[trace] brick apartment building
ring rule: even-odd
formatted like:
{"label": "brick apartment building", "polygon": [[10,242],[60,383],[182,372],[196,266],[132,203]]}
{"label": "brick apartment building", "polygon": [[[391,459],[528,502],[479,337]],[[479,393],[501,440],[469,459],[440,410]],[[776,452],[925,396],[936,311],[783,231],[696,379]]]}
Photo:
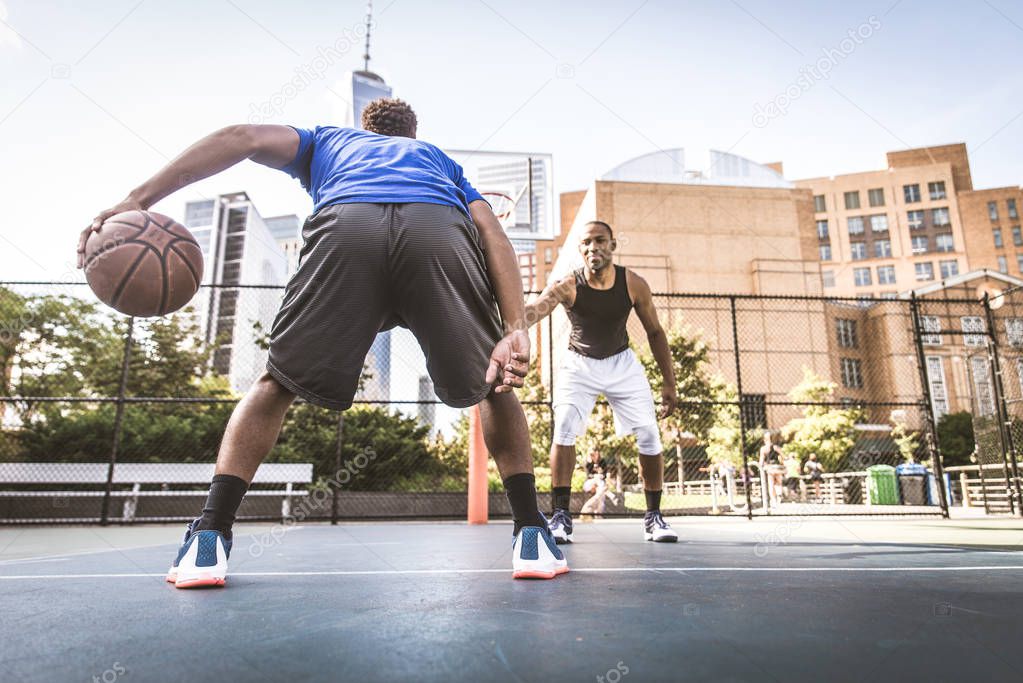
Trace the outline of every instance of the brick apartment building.
{"label": "brick apartment building", "polygon": [[[1017,215],[1023,198],[1019,187],[974,191],[965,144],[890,152],[885,170],[789,182],[783,176],[781,163],[763,165],[729,154],[712,152],[704,171],[691,170],[693,158],[682,149],[655,152],[620,164],[584,190],[561,194],[561,232],[554,240],[538,241],[523,282],[534,290],[579,265],[570,235],[595,217],[611,223],[620,242],[615,261],[644,275],[655,292],[907,298],[914,289],[922,299],[925,324],[936,330],[971,331],[987,324],[978,304],[929,311],[925,300],[950,297],[976,300],[981,286],[994,293],[1023,284],[1023,240]],[[740,316],[739,336],[744,394],[766,402],[784,401],[807,367],[837,383],[840,400],[912,403],[920,398],[920,379],[907,304],[810,301],[750,303]],[[992,375],[983,373],[979,335],[929,335],[925,349],[927,373],[936,415],[960,410],[987,411]],[[709,344],[715,366],[727,381],[736,381],[730,321],[721,301],[665,298],[658,301],[665,326],[698,332]],[[568,325],[561,311],[555,314],[551,341],[539,326],[534,337],[544,378],[548,362],[558,363]],[[995,313],[995,324],[1007,350],[1023,339],[1023,316],[1011,306]],[[1023,362],[1005,370],[1007,393],[1023,397]],[[795,415],[795,409],[778,405],[765,411],[761,421],[772,427]],[[637,320],[630,323],[635,341],[644,339]],[[553,341],[554,358],[545,358],[548,342]],[[871,420],[885,422],[879,411]]]}

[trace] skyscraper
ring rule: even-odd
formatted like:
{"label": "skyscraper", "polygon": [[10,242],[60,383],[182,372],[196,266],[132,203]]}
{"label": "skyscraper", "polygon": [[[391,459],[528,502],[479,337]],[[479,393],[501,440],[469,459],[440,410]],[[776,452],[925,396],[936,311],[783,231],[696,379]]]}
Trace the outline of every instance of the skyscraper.
{"label": "skyscraper", "polygon": [[195,236],[202,250],[205,265],[204,284],[217,283],[217,288],[202,288],[194,300],[200,330],[205,342],[218,344],[213,359],[213,369],[228,377],[233,390],[244,393],[264,370],[268,354],[261,343],[269,332],[280,300],[280,291],[276,289],[238,289],[229,285],[283,285],[287,276],[287,257],[246,192],[237,192],[206,200],[187,202],[185,209],[185,224]]}

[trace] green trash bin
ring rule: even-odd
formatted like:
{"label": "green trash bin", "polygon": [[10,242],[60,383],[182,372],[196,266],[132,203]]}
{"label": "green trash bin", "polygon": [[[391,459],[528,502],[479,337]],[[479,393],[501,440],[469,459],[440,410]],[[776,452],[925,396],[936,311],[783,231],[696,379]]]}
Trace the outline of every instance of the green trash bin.
{"label": "green trash bin", "polygon": [[875,465],[867,468],[867,492],[869,503],[873,505],[900,505],[900,499],[895,467],[887,465]]}

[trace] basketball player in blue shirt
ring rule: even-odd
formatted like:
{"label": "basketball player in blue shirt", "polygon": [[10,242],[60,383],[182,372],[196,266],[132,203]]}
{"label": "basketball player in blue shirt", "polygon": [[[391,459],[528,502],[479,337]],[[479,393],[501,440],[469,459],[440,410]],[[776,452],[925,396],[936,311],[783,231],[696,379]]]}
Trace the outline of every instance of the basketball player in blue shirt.
{"label": "basketball player in blue shirt", "polygon": [[518,263],[510,243],[489,205],[464,177],[461,167],[434,145],[416,139],[417,118],[406,102],[383,98],[369,104],[362,114],[363,130],[323,126],[310,130],[277,125],[239,125],[222,129],[194,144],[115,206],[100,213],[82,234],[79,247],[79,268],[86,238],[110,216],[123,211],[144,209],[179,189],[248,159],[296,177],[313,198],[313,212],[304,225],[300,266],[288,285],[271,331],[267,368],[234,410],[223,439],[210,492],[201,517],[192,522],[166,579],[180,588],[224,584],[236,512],[257,468],[276,442],[287,410],[297,396],[328,409],[343,410],[351,407],[367,353],[378,332],[400,325],[409,328],[421,345],[437,396],[448,405],[463,409],[480,403],[485,441],[502,474],[515,521],[514,578],[551,578],[569,569],[538,510],[527,423],[513,389],[522,386],[530,355]]}

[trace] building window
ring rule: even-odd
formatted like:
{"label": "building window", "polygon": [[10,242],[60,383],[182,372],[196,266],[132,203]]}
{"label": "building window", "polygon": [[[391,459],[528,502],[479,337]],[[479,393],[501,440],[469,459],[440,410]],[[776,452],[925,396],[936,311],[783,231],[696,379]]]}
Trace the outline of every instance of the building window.
{"label": "building window", "polygon": [[1018,254],[1017,257],[1017,263],[1018,269],[1022,274],[1023,272],[1023,254]]}
{"label": "building window", "polygon": [[553,263],[553,249],[550,247],[546,247],[544,250],[544,263],[549,264]]}
{"label": "building window", "polygon": [[1023,347],[1023,318],[1009,318],[1005,320],[1005,327],[1007,339],[1010,346],[1017,347]]}
{"label": "building window", "polygon": [[1002,255],[998,255],[997,258],[998,268],[998,272],[1005,274],[1009,273],[1008,272],[1008,265],[1006,256]]}
{"label": "building window", "polygon": [[914,264],[915,278],[918,281],[929,281],[934,279],[934,273],[933,264],[929,262],[919,263]]}
{"label": "building window", "polygon": [[940,321],[938,316],[921,316],[922,330],[929,334],[921,334],[921,340],[922,344],[930,346],[940,346],[942,342]]}
{"label": "building window", "polygon": [[864,221],[863,217],[849,217],[847,220],[847,226],[849,234],[862,234],[864,231]]}
{"label": "building window", "polygon": [[1023,246],[1023,231],[1020,226],[1016,225],[1011,228],[1013,243],[1016,246]]}
{"label": "building window", "polygon": [[832,260],[832,253],[830,244],[820,244],[819,249],[820,261],[828,261]]}
{"label": "building window", "polygon": [[849,358],[841,358],[841,372],[843,385],[848,388],[857,389],[862,388],[863,384],[860,360]]}
{"label": "building window", "polygon": [[888,291],[886,292],[882,292],[879,294],[879,298],[884,299],[893,300],[898,299],[898,292],[892,291]]}
{"label": "building window", "polygon": [[928,183],[929,195],[931,200],[940,200],[946,198],[945,182],[941,181]]}
{"label": "building window", "polygon": [[912,254],[920,254],[927,253],[929,249],[929,238],[925,235],[918,235],[911,238]]}
{"label": "building window", "polygon": [[941,357],[937,356],[928,356],[926,359],[926,365],[928,381],[930,388],[932,407],[935,419],[938,419],[949,412],[949,406]]}
{"label": "building window", "polygon": [[866,243],[862,242],[850,242],[850,252],[852,260],[863,260],[867,258],[867,252]]}
{"label": "building window", "polygon": [[1015,199],[1007,199],[1008,218],[1013,220],[1018,219],[1018,213],[1016,201]]}
{"label": "building window", "polygon": [[868,202],[871,207],[878,207],[885,206],[884,192],[883,188],[868,189]]}
{"label": "building window", "polygon": [[892,256],[891,245],[890,240],[886,239],[884,240],[878,240],[874,242],[874,258],[887,258]]}
{"label": "building window", "polygon": [[817,232],[819,239],[829,239],[828,220],[818,220],[816,222]]}
{"label": "building window", "polygon": [[916,203],[921,201],[921,196],[919,184],[904,185],[904,197],[906,203]]}
{"label": "building window", "polygon": [[954,242],[952,234],[940,234],[935,236],[936,251],[946,253],[954,251]]}
{"label": "building window", "polygon": [[201,201],[195,201],[186,203],[185,212],[185,227],[192,228],[212,225],[215,200],[205,200]]}
{"label": "building window", "polygon": [[860,287],[865,286],[869,286],[872,284],[871,277],[871,270],[868,268],[854,268],[854,285]]}
{"label": "building window", "polygon": [[924,212],[921,210],[915,210],[907,212],[909,229],[919,229],[924,227]]}
{"label": "building window", "polygon": [[877,266],[877,278],[879,284],[895,284],[896,280],[895,267],[891,265]]}
{"label": "building window", "polygon": [[993,231],[993,236],[994,244],[996,248],[1000,248],[1004,246],[1003,243],[1002,234],[1000,228],[994,228]]}
{"label": "building window", "polygon": [[995,414],[995,403],[990,376],[988,359],[984,356],[972,356],[970,360],[970,367],[975,390],[975,396],[978,412],[983,416],[991,416]]}
{"label": "building window", "polygon": [[888,225],[887,216],[883,214],[875,215],[870,216],[871,228],[872,232],[888,232]]}
{"label": "building window", "polygon": [[945,279],[956,276],[959,273],[957,260],[947,260],[939,262],[941,278]]}
{"label": "building window", "polygon": [[1017,373],[1019,378],[1021,395],[1023,395],[1023,358],[1016,358]]}
{"label": "building window", "polygon": [[998,221],[999,219],[998,207],[996,201],[991,201],[987,203],[988,209],[989,217],[991,221]]}
{"label": "building window", "polygon": [[757,429],[763,429],[767,427],[766,394],[743,394],[741,397],[741,407],[744,425],[748,428]]}
{"label": "building window", "polygon": [[835,275],[833,271],[827,270],[829,271],[822,271],[822,283],[824,287],[835,287]]}
{"label": "building window", "polygon": [[932,222],[935,227],[945,227],[950,225],[950,218],[949,209],[946,207],[932,209]]}
{"label": "building window", "polygon": [[857,340],[856,321],[847,319],[838,318],[836,321],[836,326],[837,340],[840,347],[847,348],[858,348]]}
{"label": "building window", "polygon": [[844,192],[844,205],[847,210],[857,209],[860,208],[860,197],[858,191]]}
{"label": "building window", "polygon": [[[982,318],[978,316],[963,316],[961,319],[961,327],[963,334],[964,345],[969,346],[977,347],[985,345],[986,335],[985,336],[986,329]],[[970,334],[972,333],[981,333],[979,334]]]}
{"label": "building window", "polygon": [[818,213],[826,211],[826,203],[824,195],[815,195],[813,199],[815,210]]}

